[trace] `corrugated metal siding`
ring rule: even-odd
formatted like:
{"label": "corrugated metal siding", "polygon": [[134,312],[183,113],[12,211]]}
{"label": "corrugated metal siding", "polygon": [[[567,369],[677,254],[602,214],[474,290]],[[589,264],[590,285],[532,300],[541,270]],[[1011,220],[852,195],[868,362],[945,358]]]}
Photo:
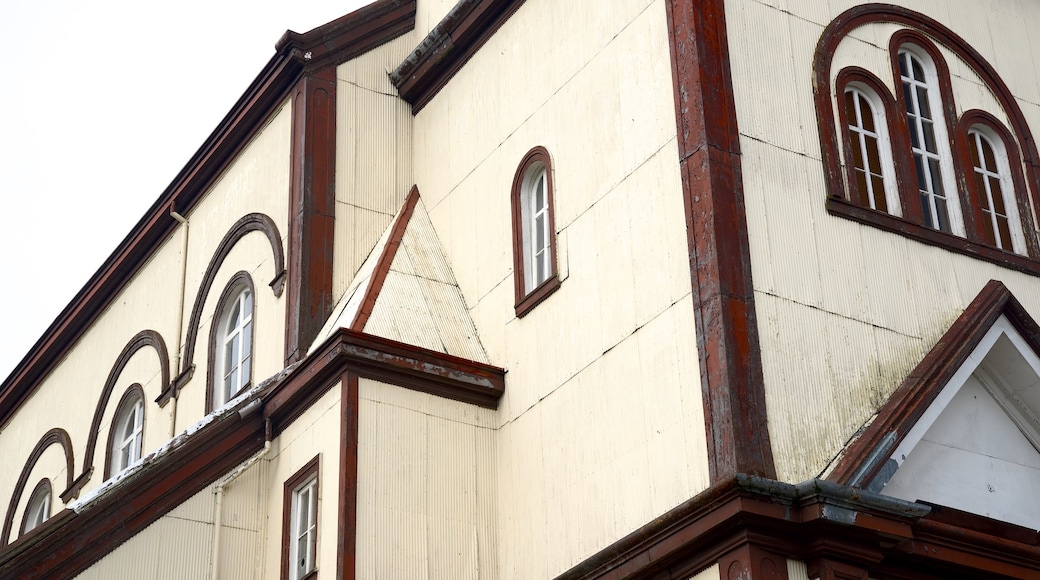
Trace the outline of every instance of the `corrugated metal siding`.
{"label": "corrugated metal siding", "polygon": [[466,404],[442,400],[432,404],[429,395],[362,379],[360,386],[359,415],[358,537],[357,573],[362,578],[496,578],[495,505],[493,431],[467,422],[442,416],[445,405],[465,408]]}
{"label": "corrugated metal siding", "polygon": [[399,209],[413,183],[412,168],[412,119],[410,106],[396,96],[396,92],[386,72],[397,66],[414,47],[416,42],[412,34],[407,34],[338,67],[337,102],[336,241],[336,268],[334,274],[334,295],[339,298],[381,234],[390,223],[390,219]]}
{"label": "corrugated metal siding", "polygon": [[371,317],[365,328],[365,332],[480,362],[488,362],[488,358],[481,344],[473,321],[451,269],[444,255],[439,239],[426,211],[425,204],[420,200],[416,206],[385,280]]}

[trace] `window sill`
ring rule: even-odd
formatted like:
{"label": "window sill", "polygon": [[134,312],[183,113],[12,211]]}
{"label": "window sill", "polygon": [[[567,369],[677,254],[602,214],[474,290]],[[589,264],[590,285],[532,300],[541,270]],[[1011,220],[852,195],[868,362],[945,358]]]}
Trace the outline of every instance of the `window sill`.
{"label": "window sill", "polygon": [[826,209],[830,214],[901,235],[922,243],[943,248],[953,252],[990,262],[1005,267],[1036,276],[1040,276],[1040,263],[1028,257],[988,246],[957,236],[931,229],[905,220],[899,217],[855,205],[843,199],[829,197],[826,202]]}
{"label": "window sill", "polygon": [[555,274],[549,278],[522,298],[515,306],[515,313],[517,318],[522,318],[536,306],[557,290],[561,284],[559,277]]}

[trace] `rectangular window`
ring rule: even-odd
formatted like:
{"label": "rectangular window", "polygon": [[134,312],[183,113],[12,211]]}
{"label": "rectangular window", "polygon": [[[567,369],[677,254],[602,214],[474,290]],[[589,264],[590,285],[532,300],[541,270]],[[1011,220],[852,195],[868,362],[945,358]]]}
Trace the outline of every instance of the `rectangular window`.
{"label": "rectangular window", "polygon": [[282,578],[289,580],[302,580],[316,577],[317,565],[318,482],[318,468],[319,460],[317,456],[285,482],[283,501],[283,531]]}

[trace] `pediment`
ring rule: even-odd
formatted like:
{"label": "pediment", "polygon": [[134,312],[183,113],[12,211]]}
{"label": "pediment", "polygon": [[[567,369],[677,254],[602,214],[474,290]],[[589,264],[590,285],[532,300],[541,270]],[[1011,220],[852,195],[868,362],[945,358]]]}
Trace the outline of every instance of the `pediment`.
{"label": "pediment", "polygon": [[922,361],[859,436],[846,449],[828,479],[911,501],[925,501],[1040,530],[1040,499],[1031,491],[1040,488],[1040,352],[1038,325],[1002,283],[991,281]]}
{"label": "pediment", "polygon": [[311,347],[312,352],[339,328],[345,328],[481,363],[489,362],[464,298],[417,188],[413,188],[403,206],[364,262]]}

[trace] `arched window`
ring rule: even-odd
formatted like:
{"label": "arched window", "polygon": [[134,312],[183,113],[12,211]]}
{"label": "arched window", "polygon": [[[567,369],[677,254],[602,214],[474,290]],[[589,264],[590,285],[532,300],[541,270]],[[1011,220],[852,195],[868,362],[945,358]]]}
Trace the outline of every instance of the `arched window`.
{"label": "arched window", "polygon": [[517,316],[521,317],[555,290],[559,285],[557,270],[553,200],[553,178],[550,156],[544,147],[535,147],[523,158],[514,178],[512,196],[514,248],[514,278]]}
{"label": "arched window", "polygon": [[840,112],[841,120],[846,129],[846,163],[848,167],[848,184],[852,200],[864,207],[898,216],[902,215],[892,155],[892,147],[886,103],[893,103],[892,98],[881,81],[865,70],[851,69],[838,76],[838,84],[844,87],[844,101]]}
{"label": "arched window", "polygon": [[42,479],[31,494],[26,506],[23,517],[20,535],[27,533],[43,524],[50,516],[51,485],[48,479]]}
{"label": "arched window", "polygon": [[107,475],[110,477],[140,462],[142,456],[144,417],[143,391],[139,384],[134,384],[124,393],[117,407],[109,438],[110,443],[109,448]]}
{"label": "arched window", "polygon": [[913,162],[925,224],[934,229],[963,236],[964,232],[960,217],[953,177],[952,160],[946,128],[942,116],[942,108],[934,65],[924,52],[911,45],[906,45],[899,50],[897,58],[903,97],[907,118]]}
{"label": "arched window", "polygon": [[254,294],[251,280],[246,272],[241,272],[234,276],[223,294],[216,319],[211,347],[211,385],[208,409],[212,410],[218,408],[233,398],[245,387],[250,384],[251,374],[253,339]]}
{"label": "arched window", "polygon": [[972,177],[976,198],[981,214],[979,226],[983,243],[1018,253],[1025,253],[1025,243],[1016,205],[1014,189],[1008,157],[1003,141],[985,126],[975,125],[968,132],[968,146],[973,166]]}

